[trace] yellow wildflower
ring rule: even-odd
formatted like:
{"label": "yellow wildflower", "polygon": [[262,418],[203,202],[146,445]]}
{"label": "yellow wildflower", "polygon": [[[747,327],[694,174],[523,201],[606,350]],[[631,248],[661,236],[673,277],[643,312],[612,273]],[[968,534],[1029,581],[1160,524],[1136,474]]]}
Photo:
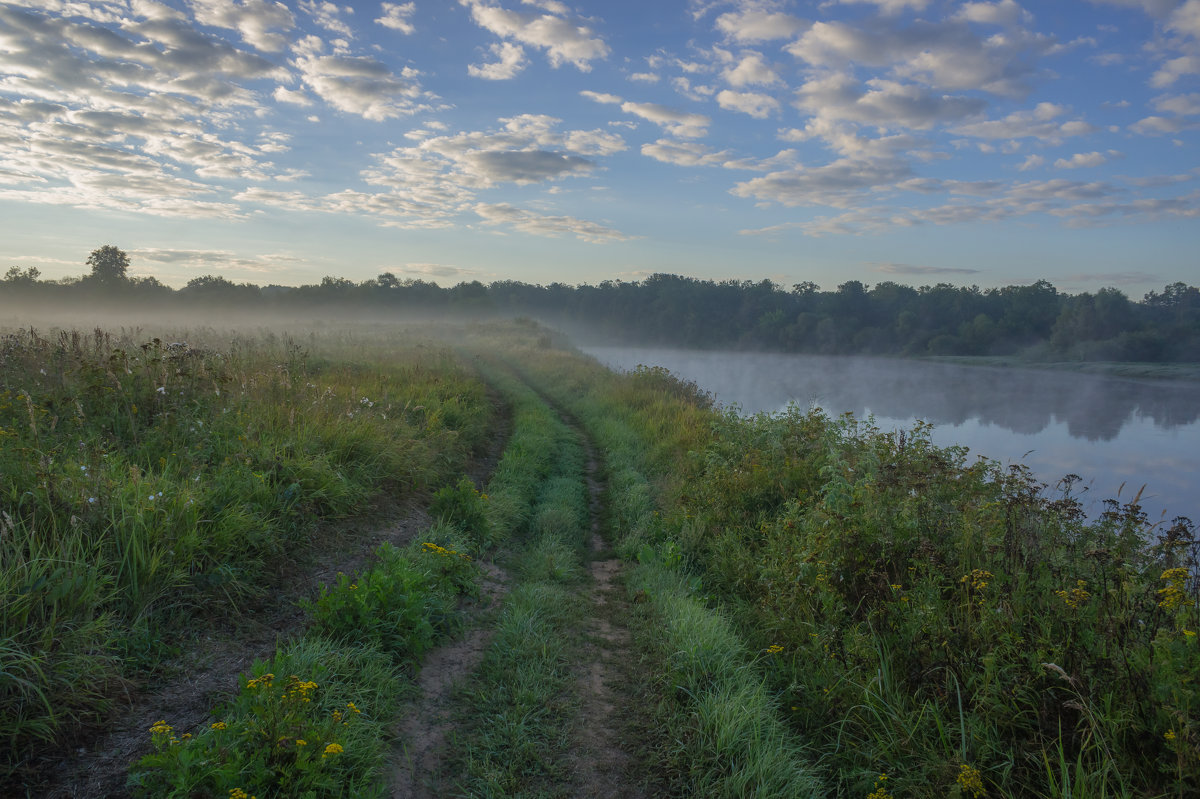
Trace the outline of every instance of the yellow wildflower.
{"label": "yellow wildflower", "polygon": [[983,796],[985,792],[983,785],[981,772],[977,769],[967,764],[963,764],[957,777],[956,781],[961,787],[964,794],[970,793],[976,799]]}
{"label": "yellow wildflower", "polygon": [[326,746],[322,756],[322,760],[330,755],[342,754],[344,750],[340,744],[336,743],[331,743]]}
{"label": "yellow wildflower", "polygon": [[1164,733],[1164,739],[1169,742],[1173,742],[1176,737],[1176,732],[1172,729],[1170,729]]}
{"label": "yellow wildflower", "polygon": [[210,729],[217,730],[224,730],[228,728],[225,722],[215,722],[210,725]]}
{"label": "yellow wildflower", "polygon": [[154,735],[168,735],[175,729],[164,720],[159,721],[155,722],[149,730]]}
{"label": "yellow wildflower", "polygon": [[780,645],[775,644],[768,647],[765,651],[769,654],[777,654],[782,652],[784,648]]}
{"label": "yellow wildflower", "polygon": [[865,799],[892,799],[892,795],[887,790],[886,784],[888,779],[887,774],[880,774],[876,779],[874,785],[874,790]]}
{"label": "yellow wildflower", "polygon": [[990,571],[979,569],[975,569],[969,574],[963,576],[959,582],[965,584],[969,583],[972,588],[977,591],[981,591],[988,586],[989,582],[994,576]]}
{"label": "yellow wildflower", "polygon": [[297,747],[303,747],[307,745],[307,741],[303,739],[296,739],[296,743],[295,741]]}
{"label": "yellow wildflower", "polygon": [[1186,602],[1188,598],[1185,589],[1185,585],[1187,577],[1187,570],[1183,568],[1166,569],[1161,575],[1161,579],[1167,581],[1168,585],[1157,592],[1162,598],[1158,604],[1165,609],[1170,610],[1180,606]]}
{"label": "yellow wildflower", "polygon": [[1077,609],[1087,601],[1091,595],[1086,589],[1087,583],[1083,580],[1077,580],[1076,587],[1069,591],[1065,590],[1056,591],[1055,594],[1061,598],[1070,609]]}

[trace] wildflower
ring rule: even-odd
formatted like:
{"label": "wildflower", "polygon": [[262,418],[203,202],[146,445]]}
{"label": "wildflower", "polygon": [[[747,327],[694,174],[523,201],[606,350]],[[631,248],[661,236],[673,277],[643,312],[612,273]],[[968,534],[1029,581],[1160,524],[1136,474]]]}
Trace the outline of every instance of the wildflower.
{"label": "wildflower", "polygon": [[1164,739],[1169,742],[1173,742],[1176,737],[1176,732],[1172,729],[1170,729],[1164,733]]}
{"label": "wildflower", "polygon": [[214,723],[210,725],[210,729],[215,730],[224,730],[228,728],[225,722],[218,722],[214,722]]}
{"label": "wildflower", "polygon": [[981,591],[987,587],[993,575],[990,571],[979,569],[975,569],[969,574],[964,576],[960,579],[960,583],[967,584],[969,581],[971,588],[977,591]]}
{"label": "wildflower", "polygon": [[303,747],[307,745],[307,741],[303,739],[297,739],[295,743],[297,747]]}
{"label": "wildflower", "polygon": [[1184,636],[1188,639],[1197,638],[1197,632],[1195,631],[1184,629],[1182,632]]}
{"label": "wildflower", "polygon": [[168,724],[165,720],[161,720],[154,723],[148,730],[154,735],[168,735],[172,732],[174,728]]}
{"label": "wildflower", "polygon": [[887,790],[886,784],[888,779],[887,774],[880,774],[876,779],[874,785],[874,789],[867,797],[867,799],[892,799],[892,795]]}
{"label": "wildflower", "polygon": [[770,646],[765,650],[767,654],[777,654],[782,652],[784,648],[780,645],[775,644]]}
{"label": "wildflower", "polygon": [[984,790],[981,772],[977,769],[967,764],[963,764],[957,777],[956,781],[961,787],[964,794],[969,793],[976,799],[984,795]]}
{"label": "wildflower", "polygon": [[1167,581],[1168,585],[1157,592],[1162,598],[1158,603],[1160,607],[1170,610],[1180,606],[1187,601],[1187,595],[1185,591],[1185,583],[1187,576],[1187,570],[1183,568],[1166,569],[1161,575],[1161,579]]}
{"label": "wildflower", "polygon": [[361,713],[361,711],[357,708],[353,702],[347,703],[347,708],[351,711],[356,714]]}
{"label": "wildflower", "polygon": [[1083,580],[1077,580],[1076,587],[1070,591],[1062,590],[1056,591],[1055,594],[1061,598],[1070,609],[1077,609],[1089,599],[1091,595],[1086,589],[1087,583]]}
{"label": "wildflower", "polygon": [[322,760],[330,755],[342,754],[344,750],[340,744],[336,743],[331,743],[326,746],[322,756]]}
{"label": "wildflower", "polygon": [[89,504],[93,504],[98,501],[96,497],[89,497],[87,501],[88,501]]}

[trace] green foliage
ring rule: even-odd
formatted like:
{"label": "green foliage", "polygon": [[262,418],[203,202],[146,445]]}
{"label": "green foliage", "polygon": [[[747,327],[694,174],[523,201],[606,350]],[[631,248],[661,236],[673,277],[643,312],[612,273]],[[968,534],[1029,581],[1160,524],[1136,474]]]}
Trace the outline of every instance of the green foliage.
{"label": "green foliage", "polygon": [[27,762],[36,744],[55,740],[102,715],[124,675],[152,668],[191,614],[233,611],[262,588],[267,564],[298,557],[313,543],[317,522],[350,513],[389,483],[401,494],[441,483],[457,473],[486,437],[488,408],[481,385],[443,348],[398,345],[394,336],[313,338],[306,347],[269,333],[253,338],[223,338],[195,332],[189,344],[70,332],[45,337],[26,329],[4,336],[0,348],[0,584],[16,588],[0,597],[0,708],[5,719],[0,776]]}
{"label": "green foliage", "polygon": [[477,541],[486,541],[489,537],[487,510],[488,495],[478,491],[469,477],[464,475],[454,486],[444,486],[435,493],[430,505],[430,514],[438,519],[457,525]]}
{"label": "green foliage", "polygon": [[457,588],[469,580],[464,578],[473,571],[467,556],[429,542],[422,545],[419,551],[404,551],[384,542],[375,552],[375,564],[369,569],[352,577],[339,573],[335,586],[322,586],[317,601],[303,603],[311,615],[314,628],[333,640],[345,643],[370,643],[399,661],[416,662],[433,646],[437,638],[449,632],[455,620],[454,605]]}
{"label": "green foliage", "polygon": [[255,663],[250,676],[242,678],[239,692],[208,727],[193,734],[178,734],[164,719],[149,729],[154,749],[132,768],[128,784],[139,797],[303,797],[377,796],[385,752],[384,742],[400,688],[399,677],[389,657],[369,646],[353,646],[309,636],[267,662]]}

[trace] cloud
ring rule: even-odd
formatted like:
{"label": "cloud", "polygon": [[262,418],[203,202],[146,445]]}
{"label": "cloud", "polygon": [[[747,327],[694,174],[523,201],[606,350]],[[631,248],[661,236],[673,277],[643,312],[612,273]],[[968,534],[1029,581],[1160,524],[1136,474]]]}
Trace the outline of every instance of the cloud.
{"label": "cloud", "polygon": [[1095,132],[1095,127],[1081,120],[1057,121],[1066,111],[1065,107],[1042,101],[1034,109],[1013,112],[1002,119],[974,121],[957,125],[952,128],[953,132],[962,135],[988,139],[1005,139],[1038,138],[1057,144],[1067,137],[1085,135]]}
{"label": "cloud", "polygon": [[962,120],[977,114],[986,107],[986,102],[978,98],[935,94],[917,85],[882,79],[869,80],[865,86],[849,75],[839,72],[826,74],[810,79],[796,91],[795,107],[826,121],[847,121],[883,126],[928,129],[936,124]]}
{"label": "cloud", "polygon": [[1062,169],[1073,169],[1099,166],[1109,161],[1110,159],[1121,155],[1118,151],[1110,150],[1106,153],[1101,153],[1097,151],[1086,153],[1076,153],[1070,159],[1062,158],[1055,160],[1054,167]]}
{"label": "cloud", "polygon": [[465,268],[451,265],[432,263],[410,262],[401,267],[394,269],[401,274],[438,278],[458,278],[463,279],[487,276],[491,274],[480,270]]}
{"label": "cloud", "polygon": [[715,27],[729,38],[742,43],[758,42],[790,38],[806,28],[810,23],[785,13],[768,11],[759,9],[752,9],[722,14],[716,19]]}
{"label": "cloud", "polygon": [[605,93],[600,93],[588,90],[582,90],[578,93],[584,97],[598,103],[607,104],[617,104],[622,103],[622,98],[616,95]]}
{"label": "cloud", "polygon": [[1179,0],[1088,0],[1094,4],[1101,4],[1132,8],[1139,8],[1152,17],[1159,18],[1165,16],[1178,5]]}
{"label": "cloud", "polygon": [[507,41],[490,45],[490,51],[496,60],[492,63],[477,66],[473,65],[468,65],[468,74],[472,76],[490,80],[505,80],[513,78],[523,70],[526,64],[524,49],[520,46]]}
{"label": "cloud", "polygon": [[877,6],[883,13],[891,15],[898,14],[908,9],[919,11],[924,10],[928,4],[930,0],[835,0],[843,4],[869,4]]}
{"label": "cloud", "polygon": [[866,262],[871,266],[873,271],[890,274],[920,275],[937,274],[956,274],[960,275],[977,274],[982,270],[958,267],[934,267],[892,262]]}
{"label": "cloud", "polygon": [[[282,51],[287,44],[288,38],[282,31],[291,31],[295,26],[294,16],[284,4],[267,0],[243,0],[240,4],[234,0],[189,0],[196,23],[237,31],[244,42],[262,51],[274,53]],[[170,9],[153,2],[134,3],[134,13],[157,21],[181,21]]]}
{"label": "cloud", "polygon": [[850,66],[890,68],[895,77],[910,79],[939,89],[984,91],[999,96],[1022,97],[1028,94],[1031,80],[1036,74],[1036,59],[1052,50],[1054,38],[1018,29],[983,39],[962,22],[933,22],[919,21],[907,26],[866,23],[861,27],[844,22],[816,22],[795,42],[784,49],[814,68],[844,69]]}
{"label": "cloud", "polygon": [[1017,168],[1020,171],[1027,171],[1031,169],[1039,168],[1045,164],[1046,160],[1042,155],[1030,154],[1024,160]]}
{"label": "cloud", "polygon": [[1200,115],[1200,93],[1192,93],[1184,95],[1164,96],[1155,97],[1151,104],[1157,110],[1183,115]]}
{"label": "cloud", "polygon": [[414,70],[406,69],[401,76],[394,75],[386,65],[371,57],[344,55],[324,55],[324,43],[316,36],[308,36],[296,45],[293,63],[305,85],[328,104],[343,112],[359,115],[368,120],[377,121],[403,116],[426,110],[427,106],[419,102],[422,92]]}
{"label": "cloud", "polygon": [[1059,279],[1064,282],[1097,283],[1114,286],[1119,285],[1135,285],[1139,284],[1163,282],[1163,278],[1153,273],[1137,271],[1129,271],[1127,272],[1091,272],[1075,273],[1063,276]]}
{"label": "cloud", "polygon": [[236,253],[226,250],[166,248],[143,247],[129,250],[131,261],[180,266],[198,270],[224,269],[258,273],[269,273],[282,271],[306,262],[301,256],[285,253],[273,253],[251,256]]}
{"label": "cloud", "polygon": [[714,152],[698,142],[683,142],[664,139],[659,139],[652,143],[644,144],[641,149],[642,154],[661,162],[684,166],[711,166],[725,163],[729,157],[728,151]]}
{"label": "cloud", "polygon": [[911,176],[911,169],[901,161],[886,158],[866,159],[842,158],[823,166],[813,167],[799,166],[735,184],[730,193],[736,196],[777,203],[790,207],[827,205],[837,207],[846,207],[860,201],[866,192],[896,183]]}
{"label": "cloud", "polygon": [[410,20],[415,13],[415,2],[399,3],[381,2],[382,17],[376,18],[374,22],[387,28],[411,35],[417,30]]}
{"label": "cloud", "polygon": [[[353,38],[353,31],[345,21],[340,18],[343,8],[327,0],[299,0],[299,6],[304,11],[320,26],[347,39]],[[344,10],[352,14],[354,8],[350,6],[346,6]]]}
{"label": "cloud", "polygon": [[1151,77],[1150,84],[1156,88],[1164,88],[1172,84],[1182,76],[1200,73],[1200,56],[1194,55],[1186,55],[1166,61],[1158,71]]}
{"label": "cloud", "polygon": [[565,16],[557,16],[553,13],[539,14],[525,14],[488,3],[484,0],[460,0],[461,4],[469,8],[474,21],[481,27],[504,39],[511,39],[546,51],[551,65],[556,67],[568,62],[583,72],[591,71],[591,61],[606,58],[610,51],[608,45],[587,26],[565,18],[566,8],[557,2],[549,7]]}
{"label": "cloud", "polygon": [[730,67],[724,71],[723,76],[730,85],[738,88],[750,85],[771,85],[782,82],[779,75],[767,65],[760,53],[752,52],[744,55],[736,66]]}
{"label": "cloud", "polygon": [[965,2],[951,18],[978,24],[985,24],[1001,26],[1014,26],[1018,24],[1029,24],[1032,20],[1032,15],[1013,0],[1000,0],[1000,2]]}
{"label": "cloud", "polygon": [[673,135],[683,138],[697,138],[705,136],[712,119],[703,115],[684,112],[654,103],[644,103],[624,102],[621,106],[622,111],[642,118],[659,125]]}
{"label": "cloud", "polygon": [[567,216],[553,216],[518,208],[506,203],[491,204],[479,203],[474,208],[475,213],[489,226],[507,226],[524,233],[553,238],[568,235],[590,243],[603,243],[627,241],[630,237],[612,228]]}
{"label": "cloud", "polygon": [[272,95],[277,102],[291,104],[303,107],[311,106],[314,102],[301,90],[290,90],[282,86],[277,86]]}
{"label": "cloud", "polygon": [[1192,126],[1187,122],[1177,117],[1166,117],[1155,115],[1150,115],[1129,126],[1131,130],[1140,135],[1157,135],[1174,134]]}
{"label": "cloud", "polygon": [[720,107],[727,110],[737,111],[758,119],[764,119],[779,109],[779,103],[773,98],[765,94],[750,92],[737,92],[727,89],[718,93],[717,100]]}

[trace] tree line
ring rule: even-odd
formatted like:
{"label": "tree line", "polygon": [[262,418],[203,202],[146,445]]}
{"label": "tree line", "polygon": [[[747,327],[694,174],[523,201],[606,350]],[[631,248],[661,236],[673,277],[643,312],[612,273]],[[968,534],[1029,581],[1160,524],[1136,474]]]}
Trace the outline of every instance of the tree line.
{"label": "tree line", "polygon": [[1062,293],[1047,281],[985,289],[941,283],[916,287],[886,281],[870,286],[853,279],[826,291],[810,281],[785,287],[770,281],[707,280],[659,273],[640,281],[608,280],[595,285],[533,284],[504,279],[486,285],[476,280],[445,288],[428,281],[398,278],[388,271],[362,283],[328,275],[320,283],[293,287],[234,282],[218,275],[199,276],[177,291],[152,277],[128,278],[129,256],[111,244],[93,251],[86,262],[92,273],[76,278],[43,282],[37,269],[12,267],[0,282],[0,298],[152,304],[159,306],[279,311],[285,313],[455,314],[488,317],[530,316],[611,343],[832,354],[1018,356],[1043,360],[1053,359],[1200,363],[1200,289],[1178,281],[1135,301],[1115,287],[1077,294]]}

